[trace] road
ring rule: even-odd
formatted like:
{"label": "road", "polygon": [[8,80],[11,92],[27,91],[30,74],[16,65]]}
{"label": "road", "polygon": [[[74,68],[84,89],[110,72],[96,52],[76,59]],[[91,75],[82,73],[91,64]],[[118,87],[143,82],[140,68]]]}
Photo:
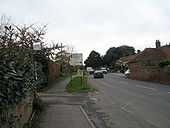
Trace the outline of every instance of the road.
{"label": "road", "polygon": [[93,107],[95,112],[100,116],[105,123],[108,128],[170,128],[170,86],[161,84],[145,82],[141,81],[133,80],[123,77],[117,76],[113,74],[106,74],[103,79],[95,79],[91,76],[88,77],[88,83],[96,90],[95,93],[89,93],[89,99],[91,99],[91,107]]}

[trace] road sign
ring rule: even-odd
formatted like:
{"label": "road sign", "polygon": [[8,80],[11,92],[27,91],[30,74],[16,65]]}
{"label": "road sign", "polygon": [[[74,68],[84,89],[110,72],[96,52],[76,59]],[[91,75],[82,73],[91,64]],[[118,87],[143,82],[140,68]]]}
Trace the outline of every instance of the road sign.
{"label": "road sign", "polygon": [[81,53],[76,53],[72,54],[70,58],[70,63],[69,61],[70,65],[75,66],[82,66],[83,64],[83,54]]}
{"label": "road sign", "polygon": [[34,40],[33,43],[33,50],[38,51],[36,50],[41,50],[41,40]]}

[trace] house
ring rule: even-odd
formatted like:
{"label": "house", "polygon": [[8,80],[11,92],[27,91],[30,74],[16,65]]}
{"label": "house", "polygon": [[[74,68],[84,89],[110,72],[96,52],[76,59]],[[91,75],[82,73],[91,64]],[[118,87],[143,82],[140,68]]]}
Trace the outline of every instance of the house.
{"label": "house", "polygon": [[137,56],[135,55],[130,55],[132,56],[128,56],[122,57],[116,61],[116,64],[124,66],[127,64],[128,64],[129,61],[133,59],[135,59],[133,58]]}
{"label": "house", "polygon": [[135,58],[137,54],[134,55],[128,56],[126,56],[122,57],[116,61],[116,65],[118,65],[122,68],[119,70],[123,70],[121,71],[122,73],[128,69],[128,64],[131,60]]}
{"label": "house", "polygon": [[162,48],[159,40],[156,40],[156,48],[147,48],[143,51],[135,56],[129,63],[130,73],[128,77],[133,79],[137,79],[140,80],[156,82],[169,84],[170,82],[170,67],[166,68],[166,69],[159,67],[160,60],[161,61],[166,59],[170,59],[170,49],[169,45],[168,47],[164,46]]}

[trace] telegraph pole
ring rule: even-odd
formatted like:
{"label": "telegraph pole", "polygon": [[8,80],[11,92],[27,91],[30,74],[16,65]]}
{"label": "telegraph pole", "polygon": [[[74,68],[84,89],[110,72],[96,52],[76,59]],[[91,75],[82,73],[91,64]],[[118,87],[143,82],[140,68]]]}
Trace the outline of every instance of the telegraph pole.
{"label": "telegraph pole", "polygon": [[61,61],[60,72],[60,76],[62,76],[62,71],[63,59],[63,53],[62,49],[63,51],[63,46],[61,42]]}

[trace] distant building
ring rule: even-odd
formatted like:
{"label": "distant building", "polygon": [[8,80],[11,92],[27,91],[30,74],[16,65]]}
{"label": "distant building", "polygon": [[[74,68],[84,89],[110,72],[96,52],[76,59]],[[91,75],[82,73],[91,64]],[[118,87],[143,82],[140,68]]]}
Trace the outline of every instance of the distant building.
{"label": "distant building", "polygon": [[121,71],[120,72],[124,73],[124,70],[125,72],[128,68],[128,64],[131,60],[135,58],[137,54],[134,55],[122,57],[116,61],[116,65],[119,65],[121,69],[120,68]]}
{"label": "distant building", "polygon": [[130,60],[134,59],[134,56],[135,58],[137,54],[134,55],[122,57],[116,61],[116,63],[117,65],[126,66]]}

